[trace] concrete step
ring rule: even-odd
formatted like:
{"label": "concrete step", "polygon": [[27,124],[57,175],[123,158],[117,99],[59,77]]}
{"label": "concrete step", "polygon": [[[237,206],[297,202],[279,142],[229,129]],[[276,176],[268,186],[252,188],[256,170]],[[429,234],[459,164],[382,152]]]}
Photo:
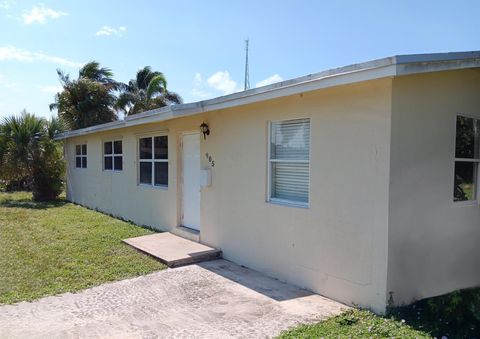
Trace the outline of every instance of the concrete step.
{"label": "concrete step", "polygon": [[124,239],[123,242],[135,248],[156,258],[169,267],[177,267],[221,258],[222,254],[221,250],[216,249],[178,236],[169,232],[159,233],[134,238]]}
{"label": "concrete step", "polygon": [[177,226],[170,232],[181,237],[192,241],[199,242],[200,240],[200,232],[196,230],[182,226]]}

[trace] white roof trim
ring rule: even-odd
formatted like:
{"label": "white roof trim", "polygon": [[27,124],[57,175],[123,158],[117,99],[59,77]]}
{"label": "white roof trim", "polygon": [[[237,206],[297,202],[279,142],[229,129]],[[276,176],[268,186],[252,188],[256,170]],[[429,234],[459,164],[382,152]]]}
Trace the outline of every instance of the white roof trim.
{"label": "white roof trim", "polygon": [[63,133],[56,136],[57,140],[98,132],[163,121],[179,117],[186,116],[253,103],[257,102],[325,88],[382,78],[421,73],[480,67],[480,50],[470,52],[462,52],[429,54],[401,55],[333,69],[284,81],[270,85],[198,102],[174,105],[153,110],[130,116],[122,120]]}

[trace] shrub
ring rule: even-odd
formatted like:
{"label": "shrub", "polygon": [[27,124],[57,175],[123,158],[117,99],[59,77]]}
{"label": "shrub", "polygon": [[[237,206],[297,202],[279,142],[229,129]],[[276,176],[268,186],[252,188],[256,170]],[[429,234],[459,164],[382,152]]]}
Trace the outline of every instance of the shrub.
{"label": "shrub", "polygon": [[55,118],[49,121],[31,114],[24,112],[19,116],[6,117],[0,125],[0,181],[6,190],[12,190],[27,189],[32,190],[34,200],[52,200],[57,198],[62,189],[63,172],[65,168],[59,143],[53,140],[54,135],[61,131],[61,126]]}
{"label": "shrub", "polygon": [[63,187],[63,175],[65,168],[65,166],[61,151],[58,148],[52,141],[50,144],[38,154],[38,156],[32,167],[32,182],[31,186],[32,190],[33,200],[38,201],[47,201],[54,200],[61,194]]}
{"label": "shrub", "polygon": [[480,288],[455,291],[448,294],[422,300],[410,305],[396,308],[390,309],[389,313],[395,317],[405,319],[407,323],[413,326],[424,330],[428,330],[433,336],[440,337],[444,336],[457,338],[476,338],[480,332]]}

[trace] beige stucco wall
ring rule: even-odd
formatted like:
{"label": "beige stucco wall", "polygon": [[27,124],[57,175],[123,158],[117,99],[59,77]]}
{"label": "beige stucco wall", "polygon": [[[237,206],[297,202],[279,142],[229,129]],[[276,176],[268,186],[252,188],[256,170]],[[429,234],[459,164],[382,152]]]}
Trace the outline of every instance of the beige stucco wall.
{"label": "beige stucco wall", "polygon": [[[212,170],[212,186],[202,190],[201,215],[201,242],[223,249],[225,258],[346,303],[370,307],[377,311],[383,311],[386,303],[389,157],[391,94],[391,79],[384,79],[307,93],[170,121],[163,123],[89,135],[69,140],[66,147],[69,159],[68,198],[79,203],[130,219],[140,224],[152,225],[167,230],[178,225],[179,199],[177,181],[179,167],[177,149],[179,132],[186,130],[196,130],[202,121],[207,121],[212,131],[206,141],[201,141],[203,167],[210,167],[204,156],[206,152],[212,155],[216,165]],[[275,205],[266,202],[267,172],[267,125],[270,120],[291,119],[301,117],[311,117],[311,178],[310,205],[309,209]],[[169,130],[169,189],[138,187],[136,179],[137,134],[149,130]],[[101,141],[110,137],[122,137],[124,141],[124,171],[119,173],[102,172]],[[83,141],[88,142],[89,166],[86,170],[72,168],[74,145]]]}
{"label": "beige stucco wall", "polygon": [[480,117],[480,69],[397,77],[393,83],[391,163],[389,222],[388,291],[392,291],[394,302],[401,304],[467,287],[480,286],[480,206],[476,203],[469,205],[453,203],[455,127],[457,113]]}

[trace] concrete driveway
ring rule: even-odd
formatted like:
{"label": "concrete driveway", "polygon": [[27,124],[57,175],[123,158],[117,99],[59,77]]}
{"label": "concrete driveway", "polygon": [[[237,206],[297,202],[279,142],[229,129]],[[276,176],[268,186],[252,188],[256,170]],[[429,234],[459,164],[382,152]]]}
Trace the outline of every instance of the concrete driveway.
{"label": "concrete driveway", "polygon": [[278,335],[281,331],[299,323],[307,323],[340,313],[346,306],[315,294],[278,281],[225,260],[217,260],[194,265],[162,271],[137,278],[106,284],[73,294],[69,293],[57,296],[47,297],[31,303],[22,303],[0,307],[0,338],[75,338],[80,337],[141,338],[263,338]]}

